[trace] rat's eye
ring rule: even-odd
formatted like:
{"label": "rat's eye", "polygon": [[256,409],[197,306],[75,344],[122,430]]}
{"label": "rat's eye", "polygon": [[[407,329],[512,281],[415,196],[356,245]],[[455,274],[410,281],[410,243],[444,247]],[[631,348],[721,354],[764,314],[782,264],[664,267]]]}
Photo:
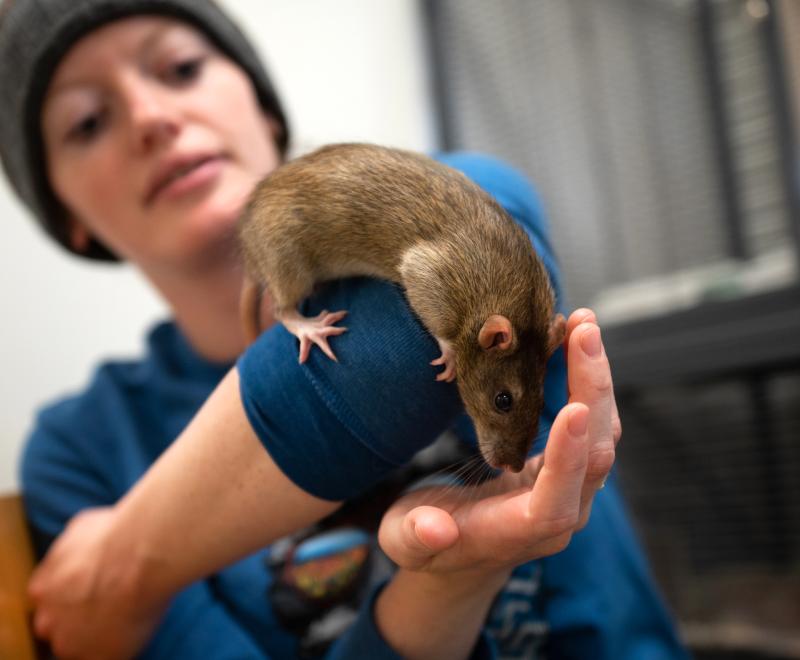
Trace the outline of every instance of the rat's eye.
{"label": "rat's eye", "polygon": [[513,401],[512,395],[506,391],[502,391],[496,395],[494,403],[497,410],[501,412],[506,413],[510,411],[512,407]]}

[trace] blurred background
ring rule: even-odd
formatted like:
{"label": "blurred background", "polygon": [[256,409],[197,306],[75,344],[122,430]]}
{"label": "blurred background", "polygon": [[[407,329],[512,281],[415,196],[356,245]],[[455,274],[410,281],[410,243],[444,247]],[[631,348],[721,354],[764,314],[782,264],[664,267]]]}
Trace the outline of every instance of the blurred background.
{"label": "blurred background", "polygon": [[[381,0],[259,0],[225,0],[267,60],[292,121],[297,154],[334,140],[364,140],[425,151],[441,148],[479,150],[499,156],[528,174],[542,197],[561,263],[569,307],[592,305],[602,322],[624,427],[618,462],[619,477],[660,586],[698,658],[800,658],[800,165],[800,0]],[[1,244],[3,319],[0,491],[16,489],[15,465],[23,436],[37,404],[84,384],[98,358],[138,353],[143,330],[165,312],[132,270],[79,263],[47,243],[5,187],[0,187],[0,211],[10,234]]]}

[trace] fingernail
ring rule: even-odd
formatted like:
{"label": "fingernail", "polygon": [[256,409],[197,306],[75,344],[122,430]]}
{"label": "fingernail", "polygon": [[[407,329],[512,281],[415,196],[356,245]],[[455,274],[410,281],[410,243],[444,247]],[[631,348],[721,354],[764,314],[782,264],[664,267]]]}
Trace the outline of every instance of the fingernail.
{"label": "fingernail", "polygon": [[581,346],[585,353],[590,357],[597,357],[601,351],[601,340],[599,328],[595,327],[584,331],[581,337]]}
{"label": "fingernail", "polygon": [[578,437],[582,436],[586,433],[588,424],[588,414],[581,410],[571,412],[568,422],[568,427],[570,434],[574,437]]}

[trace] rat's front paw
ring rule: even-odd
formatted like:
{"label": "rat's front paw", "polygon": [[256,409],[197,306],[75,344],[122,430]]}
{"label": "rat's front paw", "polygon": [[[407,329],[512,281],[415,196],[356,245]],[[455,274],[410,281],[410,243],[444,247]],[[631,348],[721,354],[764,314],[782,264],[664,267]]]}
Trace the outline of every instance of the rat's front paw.
{"label": "rat's front paw", "polygon": [[456,377],[455,354],[450,344],[444,340],[436,338],[438,344],[443,355],[429,363],[434,366],[444,365],[445,369],[436,376],[436,381],[441,381],[452,382]]}

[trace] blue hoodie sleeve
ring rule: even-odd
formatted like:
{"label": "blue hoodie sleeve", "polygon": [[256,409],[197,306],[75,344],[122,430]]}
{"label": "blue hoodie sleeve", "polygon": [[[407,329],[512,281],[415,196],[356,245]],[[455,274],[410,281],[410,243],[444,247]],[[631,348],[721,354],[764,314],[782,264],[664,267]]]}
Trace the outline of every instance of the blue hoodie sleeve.
{"label": "blue hoodie sleeve", "polygon": [[307,302],[304,312],[313,316],[323,309],[348,311],[347,332],[331,341],[339,362],[333,362],[319,350],[312,350],[306,364],[298,365],[298,341],[279,324],[270,328],[248,349],[238,362],[241,396],[249,422],[279,468],[300,487],[318,497],[331,500],[348,499],[366,490],[431,442],[452,423],[463,407],[454,384],[435,381],[435,369],[428,363],[438,355],[437,345],[413,316],[399,288],[387,282],[367,279],[335,281]]}

